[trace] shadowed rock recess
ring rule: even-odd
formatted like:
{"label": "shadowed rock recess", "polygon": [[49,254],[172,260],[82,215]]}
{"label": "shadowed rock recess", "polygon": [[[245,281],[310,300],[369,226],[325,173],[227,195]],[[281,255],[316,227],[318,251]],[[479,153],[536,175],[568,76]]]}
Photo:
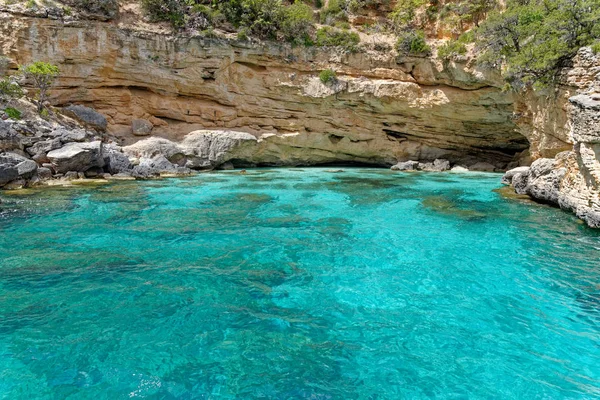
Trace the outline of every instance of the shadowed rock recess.
{"label": "shadowed rock recess", "polygon": [[[478,67],[473,61],[443,63],[434,57],[398,57],[392,52],[341,53],[327,49],[296,47],[278,43],[255,43],[231,39],[179,36],[127,29],[110,22],[54,19],[0,11],[0,50],[11,59],[11,67],[37,60],[56,63],[62,73],[51,95],[52,105],[65,109],[64,117],[79,134],[78,140],[70,140],[61,129],[65,121],[29,121],[29,127],[7,120],[0,131],[4,152],[23,153],[36,161],[43,175],[64,177],[145,178],[159,175],[186,174],[193,170],[268,165],[314,165],[334,163],[351,163],[387,166],[418,159],[424,170],[463,170],[462,166],[477,170],[503,170],[525,165],[542,157],[564,157],[564,151],[596,143],[574,141],[570,119],[573,114],[568,98],[576,94],[593,91],[598,61],[589,49],[583,49],[560,89],[516,94],[502,89],[504,83],[496,72]],[[7,172],[0,176],[0,185],[14,181],[29,185],[18,171],[16,157],[0,164]],[[323,85],[318,74],[324,69],[336,70],[336,81]],[[589,173],[583,179],[597,199],[597,185]],[[532,190],[526,192],[533,197],[563,205]],[[566,207],[582,215],[572,203]],[[591,203],[590,208],[598,211],[598,203]],[[553,164],[552,172],[562,168]]]}

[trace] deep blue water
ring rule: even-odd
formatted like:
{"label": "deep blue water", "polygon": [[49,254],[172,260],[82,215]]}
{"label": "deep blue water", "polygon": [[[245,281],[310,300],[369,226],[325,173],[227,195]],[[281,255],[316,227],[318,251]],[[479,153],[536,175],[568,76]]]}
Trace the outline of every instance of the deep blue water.
{"label": "deep blue water", "polygon": [[203,174],[189,179],[122,183],[96,188],[44,190],[25,195],[3,195],[0,210],[0,398],[11,399],[300,399],[468,399],[591,399],[600,397],[600,234],[583,226],[571,215],[546,206],[505,198],[493,190],[500,187],[498,174],[405,174],[373,169],[348,169],[340,174],[323,169],[281,169]]}

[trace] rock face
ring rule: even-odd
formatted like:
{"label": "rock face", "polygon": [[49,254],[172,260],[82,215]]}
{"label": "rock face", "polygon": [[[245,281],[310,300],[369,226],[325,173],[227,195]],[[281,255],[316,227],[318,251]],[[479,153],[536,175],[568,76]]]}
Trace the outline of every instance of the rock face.
{"label": "rock face", "polygon": [[571,136],[574,142],[573,150],[562,152],[552,159],[544,158],[536,160],[528,170],[510,171],[505,175],[505,181],[510,181],[512,185],[519,194],[526,194],[534,199],[552,204],[573,212],[591,227],[600,228],[600,96],[594,95],[579,95],[569,99],[572,105],[571,112],[572,129]]}
{"label": "rock face", "polygon": [[[495,73],[464,62],[445,65],[434,58],[400,57],[384,52],[341,54],[317,48],[290,47],[281,43],[259,44],[222,39],[179,37],[120,29],[115,24],[93,21],[63,23],[59,21],[0,13],[0,46],[4,54],[22,63],[42,59],[60,65],[62,75],[51,100],[56,106],[83,102],[107,117],[109,130],[131,144],[140,139],[132,135],[132,120],[145,119],[153,125],[152,134],[180,143],[188,133],[199,129],[245,131],[262,143],[250,161],[274,165],[316,164],[334,162],[356,162],[391,166],[399,160],[427,160],[444,159],[469,166],[482,160],[502,169],[530,145],[513,118],[515,102],[512,94],[501,90],[503,83]],[[337,71],[338,81],[335,85],[324,85],[317,76],[327,67]]]}

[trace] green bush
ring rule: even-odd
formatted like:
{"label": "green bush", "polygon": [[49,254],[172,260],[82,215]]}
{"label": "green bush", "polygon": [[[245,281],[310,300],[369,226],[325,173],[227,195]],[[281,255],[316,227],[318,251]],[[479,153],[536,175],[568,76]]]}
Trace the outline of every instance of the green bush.
{"label": "green bush", "polygon": [[335,72],[331,69],[327,69],[320,72],[319,77],[320,79],[323,84],[329,84],[334,82],[337,80],[337,76]]}
{"label": "green bush", "polygon": [[8,107],[4,109],[4,111],[8,117],[12,119],[17,120],[21,119],[21,116],[22,114],[18,109],[10,107]]}
{"label": "green bush", "polygon": [[461,55],[466,55],[467,51],[466,45],[457,40],[450,40],[439,47],[438,52],[438,58],[446,61],[455,59]]}
{"label": "green bush", "polygon": [[594,54],[600,54],[600,41],[596,42],[591,45],[591,48]]}
{"label": "green bush", "polygon": [[398,0],[394,9],[392,13],[390,13],[389,17],[396,28],[402,29],[408,26],[414,25],[416,14],[416,10],[420,7],[425,4],[426,0]]}
{"label": "green bush", "polygon": [[508,0],[504,12],[492,12],[477,31],[477,49],[480,54],[479,62],[500,69],[507,80],[516,88],[532,85],[546,85],[555,83],[564,67],[570,66],[573,57],[582,46],[590,45],[600,38],[600,0]]}
{"label": "green bush", "polygon": [[285,9],[282,27],[283,33],[287,40],[296,44],[305,43],[309,37],[311,31],[313,26],[313,12],[310,6],[300,2],[296,2]]}
{"label": "green bush", "polygon": [[142,7],[151,22],[156,22],[169,21],[174,28],[181,28],[185,25],[187,1],[183,0],[141,0]]}
{"label": "green bush", "polygon": [[4,79],[0,80],[0,98],[19,98],[23,96],[23,91],[21,87],[15,82],[9,78]]}
{"label": "green bush", "polygon": [[316,35],[315,45],[320,46],[329,46],[342,47],[348,51],[356,51],[361,38],[357,33],[346,30],[341,30],[328,27],[323,27],[317,30]]}
{"label": "green bush", "polygon": [[400,35],[397,41],[396,46],[397,51],[402,55],[425,56],[431,54],[431,48],[427,44],[425,40],[424,33],[420,31],[409,30]]}

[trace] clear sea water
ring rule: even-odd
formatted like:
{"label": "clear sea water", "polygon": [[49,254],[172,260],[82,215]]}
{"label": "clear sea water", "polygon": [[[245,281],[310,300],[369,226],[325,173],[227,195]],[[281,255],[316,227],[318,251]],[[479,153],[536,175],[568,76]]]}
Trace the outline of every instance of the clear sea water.
{"label": "clear sea water", "polygon": [[324,168],[208,173],[185,179],[120,183],[94,188],[48,189],[26,194],[3,194],[0,209],[0,399],[426,399],[591,399],[600,397],[600,234],[583,226],[573,216],[553,208],[500,195],[498,174],[406,174],[374,169],[348,169],[338,174]]}

